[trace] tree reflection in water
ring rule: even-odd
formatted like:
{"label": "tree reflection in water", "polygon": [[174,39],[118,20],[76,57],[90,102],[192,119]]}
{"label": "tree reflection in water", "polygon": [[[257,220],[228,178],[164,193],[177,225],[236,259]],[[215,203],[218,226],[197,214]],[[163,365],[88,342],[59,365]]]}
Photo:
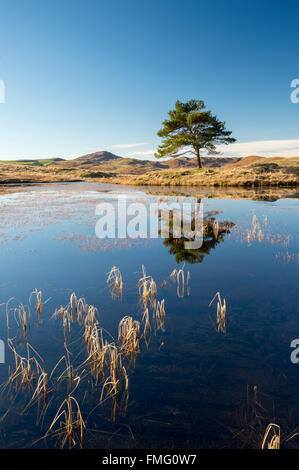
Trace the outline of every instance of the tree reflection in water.
{"label": "tree reflection in water", "polygon": [[[203,241],[202,246],[198,249],[185,249],[185,242],[191,240],[184,237],[178,238],[173,238],[173,216],[171,219],[169,233],[169,237],[164,239],[163,244],[169,248],[169,253],[175,256],[177,264],[184,261],[191,264],[200,263],[202,262],[205,256],[210,254],[211,250],[215,248],[219,244],[224,241],[225,235],[230,233],[229,229],[235,226],[235,223],[229,221],[217,222],[215,218],[208,215],[203,220]],[[191,223],[191,227],[194,231],[195,223],[194,218]]]}

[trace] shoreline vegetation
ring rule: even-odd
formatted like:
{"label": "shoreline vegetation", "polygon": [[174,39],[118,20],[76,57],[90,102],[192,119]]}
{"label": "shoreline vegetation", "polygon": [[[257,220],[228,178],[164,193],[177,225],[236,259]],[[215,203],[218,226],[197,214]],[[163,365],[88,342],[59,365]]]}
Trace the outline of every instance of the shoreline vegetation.
{"label": "shoreline vegetation", "polygon": [[[7,162],[0,162],[0,192],[5,191],[5,185],[36,183],[81,182],[98,182],[125,185],[156,186],[169,186],[222,187],[264,188],[275,187],[294,187],[299,186],[299,157],[245,157],[241,159],[231,159],[232,163],[216,158],[212,159],[200,169],[192,167],[190,162],[185,159],[180,162],[180,168],[173,167],[171,160],[168,168],[161,165],[161,169],[157,169],[154,162],[139,161],[115,156],[106,157],[107,151],[68,161],[59,159]],[[100,161],[98,155],[104,155]]]}
{"label": "shoreline vegetation", "polygon": [[299,167],[295,171],[284,168],[277,169],[273,171],[261,168],[228,168],[221,167],[215,168],[187,170],[165,170],[157,172],[152,172],[141,175],[114,178],[108,179],[112,183],[133,185],[174,186],[222,187],[276,187],[283,186],[287,187],[299,185]]}

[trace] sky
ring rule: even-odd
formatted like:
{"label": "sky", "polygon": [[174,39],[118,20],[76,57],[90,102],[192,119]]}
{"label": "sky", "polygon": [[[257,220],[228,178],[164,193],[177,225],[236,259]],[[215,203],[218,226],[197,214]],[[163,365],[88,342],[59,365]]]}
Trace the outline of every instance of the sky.
{"label": "sky", "polygon": [[218,118],[226,121],[227,127],[238,142],[218,149],[225,155],[238,156],[253,155],[272,155],[299,156],[299,104],[291,102],[291,82],[299,77],[298,45],[299,41],[298,15],[299,5],[297,1],[259,0],[215,0],[211,2],[199,0],[105,0],[1,0],[0,22],[0,159],[41,158],[54,157],[71,158],[98,151],[107,150],[119,155],[151,160],[160,141],[157,132],[176,100],[201,99]]}

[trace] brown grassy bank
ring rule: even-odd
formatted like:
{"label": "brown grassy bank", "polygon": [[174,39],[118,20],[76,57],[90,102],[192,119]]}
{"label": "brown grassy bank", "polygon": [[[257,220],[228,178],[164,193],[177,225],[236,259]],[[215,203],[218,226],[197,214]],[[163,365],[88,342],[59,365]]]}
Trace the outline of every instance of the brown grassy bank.
{"label": "brown grassy bank", "polygon": [[0,164],[0,186],[9,184],[32,183],[62,182],[82,181],[81,172],[76,170],[61,171],[52,166],[43,167],[31,165],[5,164]]}
{"label": "brown grassy bank", "polygon": [[245,167],[229,166],[212,169],[203,169],[199,170],[195,169],[189,170],[184,169],[155,171],[149,172],[142,175],[114,178],[108,179],[112,182],[120,184],[139,185],[176,186],[198,186],[229,187],[233,186],[240,187],[263,187],[286,186],[297,186],[299,183],[299,168],[286,166],[272,169],[254,165]]}
{"label": "brown grassy bank", "polygon": [[96,165],[88,170],[77,165],[71,166],[69,162],[67,167],[56,163],[45,165],[10,163],[0,163],[0,187],[8,184],[29,183],[71,182],[80,181],[106,182],[120,184],[150,186],[148,185],[161,186],[228,187],[256,187],[265,188],[282,186],[287,187],[294,187],[299,185],[299,158],[277,158],[247,157],[237,162],[214,168],[206,167],[201,169],[187,168],[171,168],[156,170],[147,170],[140,174],[112,172],[103,169],[101,165]]}

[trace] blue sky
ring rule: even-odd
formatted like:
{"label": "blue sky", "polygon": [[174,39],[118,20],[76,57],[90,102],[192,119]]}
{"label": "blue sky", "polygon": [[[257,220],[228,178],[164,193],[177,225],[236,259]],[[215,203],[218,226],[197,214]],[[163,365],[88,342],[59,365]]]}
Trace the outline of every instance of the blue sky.
{"label": "blue sky", "polygon": [[230,155],[259,154],[299,155],[299,104],[293,104],[290,99],[290,82],[299,77],[298,49],[299,39],[298,17],[299,6],[297,1],[258,0],[216,0],[212,2],[197,0],[116,0],[112,1],[92,0],[2,0],[0,15],[0,78],[5,84],[5,103],[0,104],[0,159],[43,157],[60,157],[69,158],[104,149],[122,155],[150,158],[159,142],[156,132],[176,100],[201,99],[220,118],[225,121],[239,143],[223,150]]}

